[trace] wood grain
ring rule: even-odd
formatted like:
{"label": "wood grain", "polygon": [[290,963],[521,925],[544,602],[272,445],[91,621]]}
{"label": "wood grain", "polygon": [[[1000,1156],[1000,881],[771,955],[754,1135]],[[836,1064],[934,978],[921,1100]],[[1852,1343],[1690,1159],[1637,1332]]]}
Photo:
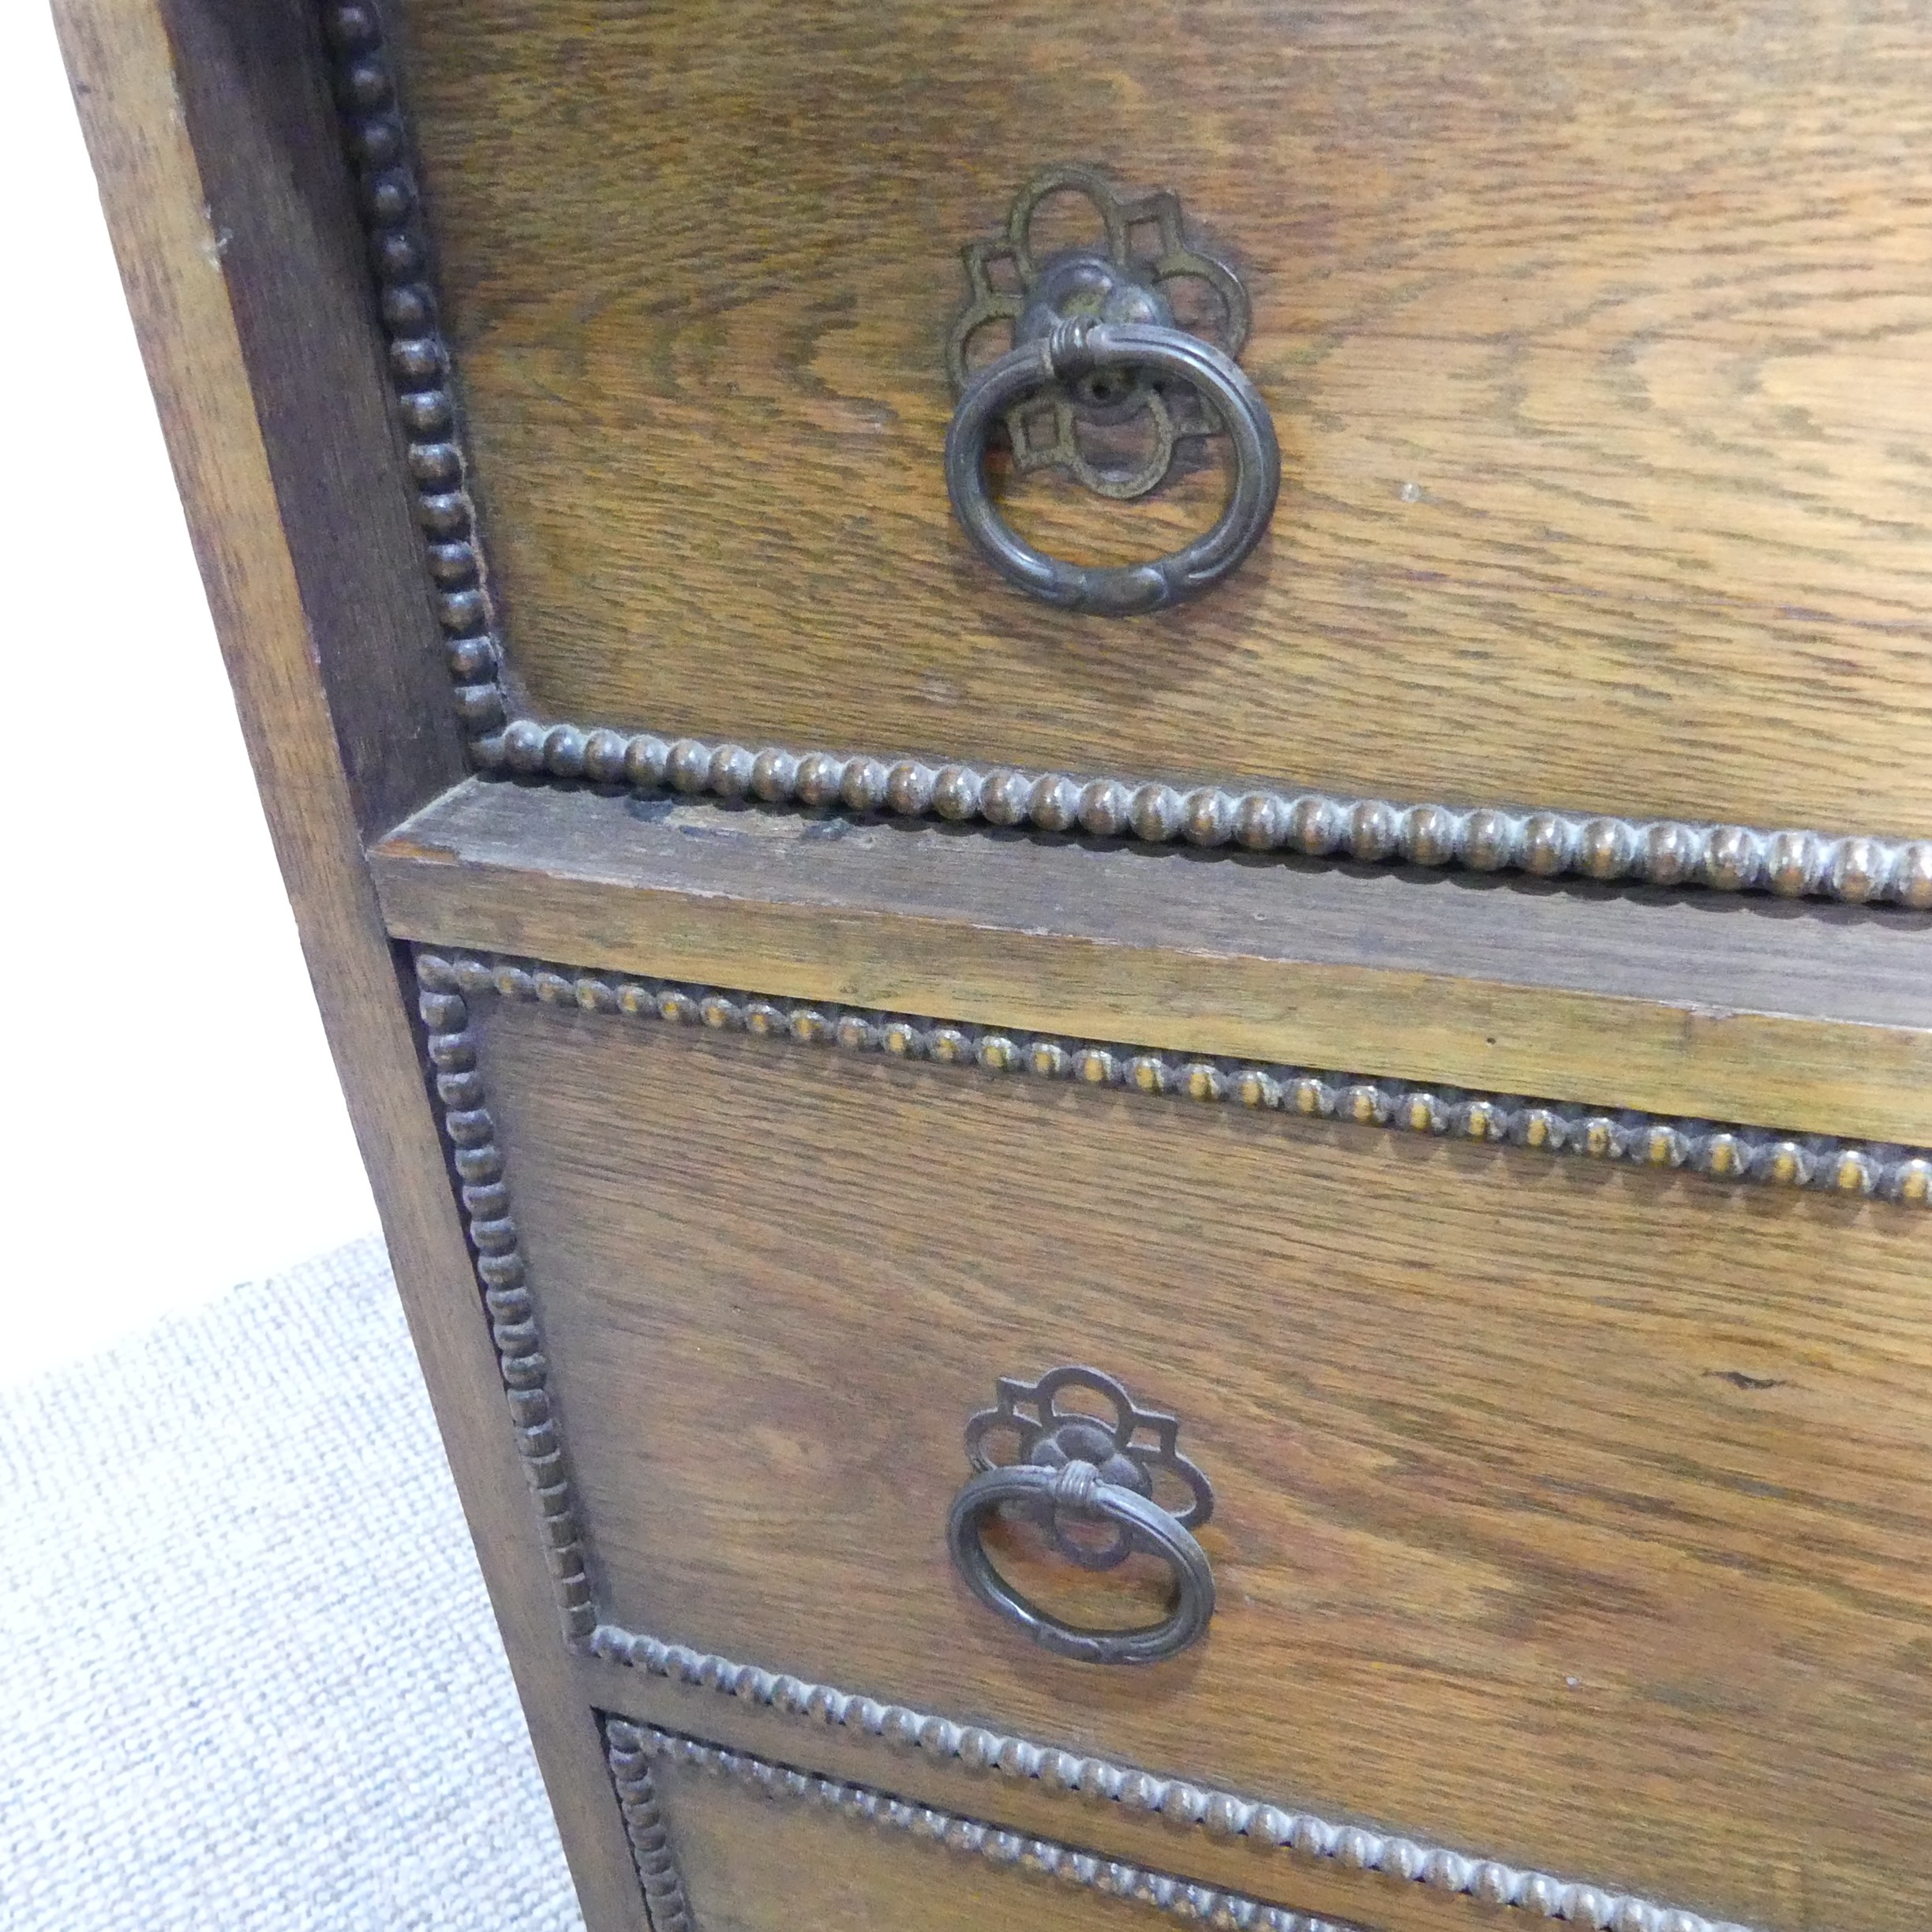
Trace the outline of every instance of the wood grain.
{"label": "wood grain", "polygon": [[[1144,6],[1119,32],[1046,0],[795,7],[749,0],[689,12],[571,0],[413,0],[402,66],[517,675],[541,713],[676,733],[1193,780],[1252,779],[1354,792],[1911,834],[1932,831],[1925,661],[1932,515],[1914,423],[1932,388],[1932,50],[1913,6],[1814,0],[1766,12],[1339,0],[1288,11],[1251,0]],[[1129,187],[1171,185],[1249,283],[1256,325],[1245,358],[1280,429],[1286,480],[1271,536],[1232,582],[1181,612],[1126,623],[1051,613],[996,583],[952,525],[941,480],[945,328],[964,292],[957,247],[998,227],[1014,189],[1046,161],[1095,160]],[[1222,480],[1211,463],[1138,506],[1105,505],[1046,480],[1010,497],[1034,537],[1094,560],[1150,551],[1210,519]]]}
{"label": "wood grain", "polygon": [[[1925,1223],[1881,1204],[1780,1199],[1299,1125],[997,1082],[508,1003],[485,1022],[483,1063],[606,1615],[632,1627],[1286,1803],[1297,1800],[1770,1927],[1877,1932],[1917,1921],[1932,1900],[1923,1858],[1932,1784],[1916,1746],[1932,1716],[1923,1661],[1931,1635]],[[965,1466],[958,1433],[997,1376],[1068,1360],[1091,1360],[1184,1416],[1184,1443],[1215,1481],[1221,1507],[1202,1537],[1218,1571],[1221,1606],[1206,1642],[1172,1665],[1115,1673],[1054,1662],[998,1623],[951,1575],[942,1525]]]}
{"label": "wood grain", "polygon": [[[352,231],[303,6],[258,0],[59,0],[54,16],[274,841],[377,1202],[403,1303],[590,1924],[597,1932],[646,1932],[590,1709],[554,1635],[554,1614],[472,1274],[391,954],[360,856],[361,831],[446,782],[454,735],[420,706],[414,640],[431,628],[411,563],[412,597],[398,598],[395,550],[381,533],[402,499],[375,482],[387,444],[369,333],[359,319],[361,281],[339,272],[335,241]],[[208,997],[220,998],[221,957],[211,947]],[[301,1159],[301,1122],[286,1121],[290,1160]],[[264,1080],[273,1090],[275,1041],[264,1042]],[[361,369],[365,388],[344,390],[345,371]]]}
{"label": "wood grain", "polygon": [[403,936],[743,988],[1140,1045],[1351,1069],[1500,1091],[1914,1143],[1932,1142],[1932,921],[1919,914],[1710,895],[1526,883],[949,829],[472,781],[375,847],[371,863],[391,930]]}

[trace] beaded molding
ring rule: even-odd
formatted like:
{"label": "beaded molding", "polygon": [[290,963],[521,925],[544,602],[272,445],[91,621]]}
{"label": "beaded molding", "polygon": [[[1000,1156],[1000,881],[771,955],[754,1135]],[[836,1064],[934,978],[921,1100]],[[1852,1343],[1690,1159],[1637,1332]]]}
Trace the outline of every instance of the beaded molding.
{"label": "beaded molding", "polygon": [[[856,1695],[630,1631],[600,1620],[504,1175],[504,1162],[478,1069],[471,1001],[487,994],[571,1010],[628,1015],[960,1065],[1113,1084],[1142,1093],[1189,1092],[1203,1099],[1239,1098],[1251,1075],[1275,1081],[1275,1100],[1248,1095],[1249,1104],[1283,1104],[1280,1073],[1094,1046],[1016,1038],[983,1029],[584,973],[545,965],[418,950],[414,958],[427,1053],[523,1468],[533,1492],[564,1631],[575,1647],[592,1656],[1009,1777],[1232,1837],[1572,1923],[1596,1932],[1741,1932],[1741,1929],[1602,1889],[1280,1808]],[[1531,1108],[1548,1121],[1524,1133],[1525,1144],[1561,1147],[1564,1110]],[[1912,1155],[1915,1193],[1891,1192],[1922,1204],[1932,1182],[1932,1158]],[[642,1792],[637,1819],[646,1840],[659,1825]],[[1877,1191],[1877,1167],[1857,1169],[1859,1193]],[[1383,1095],[1387,1084],[1360,1080],[1342,1090]],[[685,1932],[686,1922],[668,1917],[654,1932]],[[1170,1081],[1154,1070],[1175,1068],[1187,1077]],[[1396,1118],[1392,1099],[1380,1115],[1385,1125]],[[1597,1151],[1617,1159],[1615,1136]]]}
{"label": "beaded molding", "polygon": [[919,1061],[1219,1103],[1238,1104],[1480,1144],[1507,1143],[1548,1154],[1698,1173],[1716,1180],[1883,1198],[1920,1208],[1932,1204],[1932,1152],[1923,1150],[1463,1090],[1350,1073],[1182,1054],[740,993],[522,960],[421,953],[417,965],[423,983],[451,997],[488,993],[510,998]]}
{"label": "beaded molding", "polygon": [[467,1000],[440,960],[418,957],[419,1013],[426,1033],[425,1047],[466,1223],[479,1292],[488,1319],[512,1420],[520,1464],[533,1495],[557,1608],[566,1637],[582,1640],[594,1629],[597,1615],[578,1516],[548,1386],[549,1365],[541,1346],[504,1178],[504,1163],[483,1091]]}
{"label": "beaded molding", "polygon": [[520,719],[470,738],[471,756],[479,770],[613,783],[766,802],[986,823],[1215,847],[1473,870],[1772,893],[1861,904],[1890,900],[1917,911],[1932,908],[1932,841],[1886,841],[1869,837],[1574,814],[1340,797],[1323,793],[1198,788],[1185,792],[1163,783],[899,759],[718,744]]}
{"label": "beaded molding", "polygon": [[650,1885],[664,1886],[663,1868],[671,1858],[657,1810],[651,1767],[664,1762],[744,1784],[773,1802],[808,1803],[850,1821],[907,1834],[916,1840],[990,1863],[1154,1908],[1188,1923],[1242,1932],[1363,1932],[1358,1926],[1264,1903],[1248,1896],[906,1800],[870,1787],[842,1782],[649,1726],[608,1717],[605,1721],[607,1758],[627,1829],[635,1814],[649,1821],[631,1840],[653,1932],[689,1932],[693,1923],[680,1889],[676,1905],[661,1915]]}
{"label": "beaded molding", "polygon": [[357,179],[435,607],[444,634],[455,708],[477,769],[770,802],[1114,837],[1425,866],[1749,891],[1932,909],[1932,841],[1490,807],[1471,808],[1278,789],[1178,788],[1164,783],[822,751],[747,747],[513,716],[497,612],[478,531],[447,347],[440,331],[416,184],[379,13],[369,0],[324,0],[322,15],[346,151]]}
{"label": "beaded molding", "polygon": [[1295,1811],[928,1714],[605,1626],[597,1631],[590,1648],[597,1657],[767,1708],[1010,1780],[1028,1780],[1048,1793],[1110,1804],[1224,1840],[1244,1838],[1257,1848],[1421,1885],[1432,1891],[1601,1932],[1746,1932],[1743,1927],[1623,1893],[1353,1825],[1339,1825],[1308,1812]]}
{"label": "beaded molding", "polygon": [[605,1719],[604,1725],[607,1761],[651,1932],[697,1932],[662,1818],[651,1762],[656,1753],[645,1747],[646,1733],[621,1721]]}

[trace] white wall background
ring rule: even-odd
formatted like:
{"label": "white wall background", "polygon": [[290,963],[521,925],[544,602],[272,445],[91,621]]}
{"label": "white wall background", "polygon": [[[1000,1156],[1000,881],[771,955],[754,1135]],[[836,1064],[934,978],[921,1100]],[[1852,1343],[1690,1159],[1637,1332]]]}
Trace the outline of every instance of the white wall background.
{"label": "white wall background", "polygon": [[49,18],[37,0],[7,11],[8,105],[0,121],[7,289],[0,311],[0,621],[6,638],[6,756],[1,759],[0,1134],[2,1383],[91,1350],[159,1316],[346,1241],[376,1222],[265,829]]}

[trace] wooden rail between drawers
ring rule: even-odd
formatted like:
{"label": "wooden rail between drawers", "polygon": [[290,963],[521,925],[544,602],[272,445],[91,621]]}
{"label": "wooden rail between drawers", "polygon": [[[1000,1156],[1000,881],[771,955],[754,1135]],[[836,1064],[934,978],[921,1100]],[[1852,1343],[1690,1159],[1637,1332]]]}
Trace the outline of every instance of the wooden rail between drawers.
{"label": "wooden rail between drawers", "polygon": [[1932,1140],[1932,919],[1894,910],[1424,874],[883,820],[854,821],[762,808],[472,779],[447,792],[373,847],[371,865],[384,916],[395,936],[1007,1027],[1886,1140]]}

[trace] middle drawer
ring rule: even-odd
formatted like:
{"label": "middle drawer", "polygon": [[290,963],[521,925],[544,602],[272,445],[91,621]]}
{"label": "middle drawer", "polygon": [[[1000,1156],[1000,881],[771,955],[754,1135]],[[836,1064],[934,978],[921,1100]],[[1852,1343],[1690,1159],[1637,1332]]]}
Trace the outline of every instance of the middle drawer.
{"label": "middle drawer", "polygon": [[[1929,1354],[1923,1324],[1928,1219],[1901,1201],[1758,1186],[1166,1099],[1044,1074],[1065,1045],[971,1043],[945,1028],[512,970],[504,998],[467,968],[477,1082],[496,1136],[604,1623],[1059,1746],[1765,1926],[1874,1932],[1932,1907],[1918,1846],[1932,1777],[1915,1742],[1932,1728]],[[1206,1636],[1169,1662],[1106,1668],[1051,1656],[972,1596],[948,1556],[948,1508],[970,1473],[961,1433],[997,1382],[1088,1363],[1181,1420],[1180,1447],[1212,1481],[1217,1507],[1199,1533],[1219,1599]],[[994,1557],[1028,1594],[1075,1624],[1141,1624],[1162,1614],[1165,1574],[1148,1558],[1091,1574],[992,1527]]]}

